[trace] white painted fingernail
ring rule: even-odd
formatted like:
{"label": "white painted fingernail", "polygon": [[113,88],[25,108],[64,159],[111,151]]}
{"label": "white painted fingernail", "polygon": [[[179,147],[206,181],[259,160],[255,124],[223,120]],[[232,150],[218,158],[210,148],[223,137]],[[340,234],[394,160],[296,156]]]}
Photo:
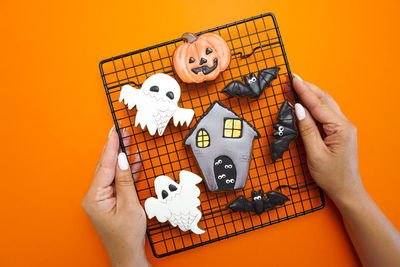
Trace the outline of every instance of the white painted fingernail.
{"label": "white painted fingernail", "polygon": [[118,165],[121,170],[127,170],[129,167],[129,163],[125,153],[121,152],[120,154],[119,152],[118,159]]}
{"label": "white painted fingernail", "polygon": [[303,79],[301,77],[294,73],[292,73],[293,76],[301,81],[303,81]]}
{"label": "white painted fingernail", "polygon": [[299,103],[296,103],[295,106],[295,110],[296,116],[298,120],[303,120],[306,116],[305,110],[303,106]]}
{"label": "white painted fingernail", "polygon": [[113,131],[115,127],[115,126],[114,124],[109,132],[108,137],[110,137],[110,136]]}

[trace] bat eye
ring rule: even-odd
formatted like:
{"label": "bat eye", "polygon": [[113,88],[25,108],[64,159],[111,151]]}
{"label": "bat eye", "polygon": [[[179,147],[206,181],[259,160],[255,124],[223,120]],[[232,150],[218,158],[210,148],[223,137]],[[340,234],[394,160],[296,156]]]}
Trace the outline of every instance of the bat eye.
{"label": "bat eye", "polygon": [[150,91],[155,92],[159,92],[159,87],[155,85],[151,87],[150,86]]}
{"label": "bat eye", "polygon": [[207,48],[206,51],[206,55],[207,55],[213,52],[214,51],[210,48]]}
{"label": "bat eye", "polygon": [[195,61],[196,60],[192,57],[189,58],[189,63],[194,63]]}
{"label": "bat eye", "polygon": [[169,185],[169,189],[172,193],[173,192],[177,190],[177,187],[171,184]]}
{"label": "bat eye", "polygon": [[162,198],[164,199],[168,197],[168,195],[167,191],[163,190],[162,191]]}

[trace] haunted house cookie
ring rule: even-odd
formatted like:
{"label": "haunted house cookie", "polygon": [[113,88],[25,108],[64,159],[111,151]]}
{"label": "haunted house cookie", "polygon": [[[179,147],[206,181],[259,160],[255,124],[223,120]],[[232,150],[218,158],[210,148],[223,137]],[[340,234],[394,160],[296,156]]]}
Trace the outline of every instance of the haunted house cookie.
{"label": "haunted house cookie", "polygon": [[143,130],[147,126],[150,135],[154,135],[157,131],[160,136],[162,135],[171,118],[173,118],[174,125],[177,126],[179,122],[182,126],[186,122],[188,127],[194,115],[194,111],[191,109],[180,108],[177,104],[180,98],[181,92],[179,84],[171,76],[161,73],[153,75],[146,79],[140,89],[136,89],[129,85],[124,85],[120,93],[119,103],[123,101],[128,107],[128,109],[132,109],[135,105],[137,108],[135,123],[136,128],[139,124]]}
{"label": "haunted house cookie", "polygon": [[219,35],[212,33],[207,33],[203,34],[198,37],[191,33],[186,33],[182,36],[184,43],[177,47],[173,56],[173,63],[175,71],[183,82],[190,83],[199,83],[216,79],[220,72],[224,71],[229,65],[231,58],[230,50],[224,39]]}
{"label": "haunted house cookie", "polygon": [[203,174],[207,185],[210,191],[225,191],[244,188],[248,173],[250,159],[254,137],[260,137],[259,132],[245,120],[216,100],[208,109],[197,122],[184,141],[184,145],[190,145]]}
{"label": "haunted house cookie", "polygon": [[250,97],[255,98],[259,97],[264,90],[271,85],[272,81],[277,78],[277,75],[280,69],[279,67],[273,67],[261,70],[259,70],[257,78],[254,73],[251,73],[250,76],[245,75],[243,76],[244,84],[241,82],[236,80],[229,83],[221,92],[222,92],[229,96],[246,97]]}
{"label": "haunted house cookie", "polygon": [[201,204],[198,198],[200,194],[200,189],[195,185],[202,181],[201,177],[188,171],[181,171],[179,174],[180,183],[179,184],[166,176],[159,176],[154,180],[154,185],[157,198],[151,197],[146,200],[144,206],[149,219],[156,217],[158,221],[162,223],[168,221],[175,227],[178,226],[183,231],[191,230],[194,234],[203,234],[205,231],[199,228],[197,224],[200,220],[202,215],[200,211],[197,207]]}
{"label": "haunted house cookie", "polygon": [[273,133],[273,135],[276,139],[271,142],[271,155],[273,162],[282,157],[284,152],[289,149],[289,145],[291,141],[297,137],[298,133],[295,124],[295,119],[292,111],[293,109],[289,102],[286,99],[280,108],[278,115],[278,123],[274,124],[273,126],[275,130]]}

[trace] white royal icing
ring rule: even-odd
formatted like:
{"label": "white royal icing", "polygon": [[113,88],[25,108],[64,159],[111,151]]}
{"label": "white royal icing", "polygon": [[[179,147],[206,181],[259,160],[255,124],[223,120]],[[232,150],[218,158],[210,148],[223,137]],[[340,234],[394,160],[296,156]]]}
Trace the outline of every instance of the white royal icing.
{"label": "white royal icing", "polygon": [[[159,73],[151,76],[145,80],[141,88],[137,89],[129,85],[124,85],[121,90],[120,95],[119,102],[124,101],[124,104],[128,106],[128,110],[136,106],[137,112],[135,122],[135,126],[136,128],[139,124],[143,130],[146,126],[151,135],[154,135],[157,131],[160,136],[162,135],[171,118],[173,118],[174,125],[177,126],[179,124],[183,126],[185,122],[189,127],[194,115],[194,111],[191,109],[180,108],[177,104],[180,98],[181,92],[180,86],[176,80],[170,76],[163,73]],[[152,87],[158,87],[158,91],[151,91]]]}
{"label": "white royal icing", "polygon": [[[200,189],[195,185],[202,181],[202,178],[195,174],[188,171],[181,171],[179,175],[180,183],[177,183],[167,176],[159,176],[154,180],[154,185],[157,198],[151,197],[146,200],[144,206],[149,219],[153,218],[155,216],[159,222],[164,222],[169,221],[174,227],[178,226],[183,231],[191,230],[194,234],[202,234],[206,232],[199,228],[197,224],[200,220],[202,215],[200,211],[197,207],[201,204],[198,198],[200,194]],[[174,189],[172,192],[170,188]]]}

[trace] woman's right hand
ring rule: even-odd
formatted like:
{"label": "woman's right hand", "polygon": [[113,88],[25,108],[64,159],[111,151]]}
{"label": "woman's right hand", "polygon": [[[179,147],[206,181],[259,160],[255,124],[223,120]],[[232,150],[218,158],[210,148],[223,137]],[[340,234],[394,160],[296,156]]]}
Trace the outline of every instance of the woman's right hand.
{"label": "woman's right hand", "polygon": [[299,131],[304,143],[310,174],[316,182],[330,197],[337,204],[353,195],[357,194],[364,191],[359,172],[358,165],[357,131],[355,127],[344,115],[337,104],[331,96],[314,85],[303,80],[294,73],[293,78],[294,88],[305,108],[299,103],[295,104],[295,109],[298,122]]}

